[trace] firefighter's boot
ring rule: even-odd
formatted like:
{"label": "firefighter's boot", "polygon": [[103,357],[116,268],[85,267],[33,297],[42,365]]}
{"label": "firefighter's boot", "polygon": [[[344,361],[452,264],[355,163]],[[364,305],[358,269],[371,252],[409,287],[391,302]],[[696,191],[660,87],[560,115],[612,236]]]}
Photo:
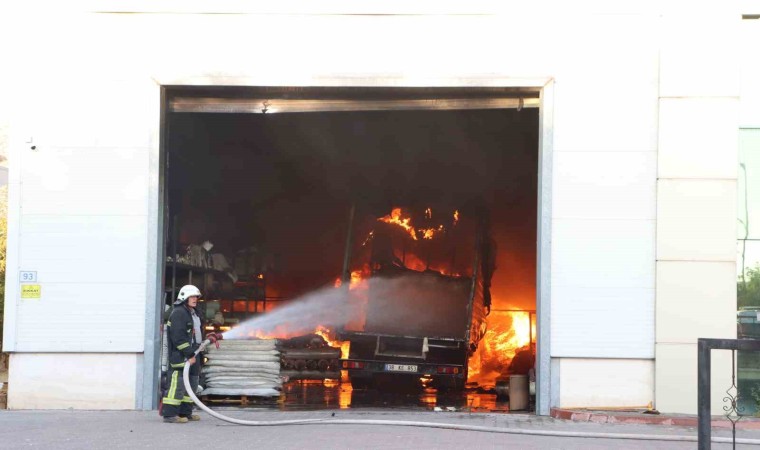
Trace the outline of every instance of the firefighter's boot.
{"label": "firefighter's boot", "polygon": [[184,417],[172,416],[174,417],[164,417],[163,421],[166,423],[186,423],[188,422],[188,418]]}
{"label": "firefighter's boot", "polygon": [[186,419],[186,421],[190,421],[191,422],[196,421],[200,421],[201,419],[200,415],[192,414],[188,416],[179,416],[182,418]]}

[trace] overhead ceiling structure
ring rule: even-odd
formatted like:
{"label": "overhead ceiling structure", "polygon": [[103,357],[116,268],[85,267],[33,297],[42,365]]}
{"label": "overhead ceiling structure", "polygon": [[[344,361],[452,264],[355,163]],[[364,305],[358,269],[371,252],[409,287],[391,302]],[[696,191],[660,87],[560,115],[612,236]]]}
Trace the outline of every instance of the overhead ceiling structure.
{"label": "overhead ceiling structure", "polygon": [[332,88],[307,88],[238,88],[238,96],[223,95],[219,92],[202,88],[190,89],[175,93],[169,100],[169,112],[186,113],[237,113],[260,114],[318,112],[376,111],[508,109],[537,108],[540,103],[538,90],[519,88],[484,88],[465,90],[457,88],[360,88],[338,91]]}

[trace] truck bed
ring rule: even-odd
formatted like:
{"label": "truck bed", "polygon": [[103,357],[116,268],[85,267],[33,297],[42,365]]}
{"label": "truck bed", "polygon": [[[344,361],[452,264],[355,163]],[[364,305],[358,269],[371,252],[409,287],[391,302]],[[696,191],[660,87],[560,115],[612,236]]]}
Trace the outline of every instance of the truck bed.
{"label": "truck bed", "polygon": [[378,282],[371,285],[368,295],[368,299],[365,332],[370,334],[414,337],[466,339],[467,317],[472,285],[472,278],[444,276],[436,272],[419,272],[411,270],[403,270],[388,276],[384,274],[380,276]]}

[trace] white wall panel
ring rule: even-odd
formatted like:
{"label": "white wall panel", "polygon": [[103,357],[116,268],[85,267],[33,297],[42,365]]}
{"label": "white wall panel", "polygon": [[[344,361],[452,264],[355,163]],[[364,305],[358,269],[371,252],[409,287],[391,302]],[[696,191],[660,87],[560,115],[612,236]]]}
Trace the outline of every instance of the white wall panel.
{"label": "white wall panel", "polygon": [[[603,152],[626,151],[656,151],[657,139],[658,77],[658,53],[657,34],[651,32],[659,25],[654,17],[603,17],[597,21],[586,19],[576,25],[581,32],[564,34],[560,39],[553,40],[553,60],[552,73],[555,78],[554,151],[596,151]],[[595,49],[588,53],[577,49]],[[556,29],[562,29],[562,23],[556,25]]]}
{"label": "white wall panel", "polygon": [[147,225],[145,216],[81,216],[25,215],[22,220],[24,250],[20,259],[20,267],[24,270],[37,270],[39,281],[47,283],[119,283],[127,281],[131,283],[146,283],[147,246],[134,244],[147,241]]}
{"label": "white wall panel", "polygon": [[[21,231],[18,270],[36,271],[42,294],[40,299],[17,299],[15,350],[22,352],[141,352],[144,346],[147,265],[148,149],[128,146],[138,142],[145,146],[149,138],[132,140],[123,134],[110,134],[113,141],[105,138],[109,133],[106,126],[103,135],[89,135],[77,125],[69,128],[48,122],[51,118],[41,114],[35,120],[34,151],[27,144],[18,149],[21,159]],[[106,92],[94,89],[91,96],[82,95],[74,110],[98,109]],[[142,128],[141,136],[150,136],[150,128],[137,118],[136,124],[114,126],[128,129],[131,125]],[[121,142],[125,146],[69,147],[79,142],[83,145],[101,145]],[[98,126],[99,122],[93,119],[92,126]]]}
{"label": "white wall panel", "polygon": [[656,186],[657,154],[653,152],[603,152],[559,152],[555,154],[553,174],[553,217],[561,219],[641,219],[654,220],[656,213]]}
{"label": "white wall panel", "polygon": [[659,180],[658,186],[657,247],[657,260],[665,260],[736,261],[736,180]]}
{"label": "white wall panel", "polygon": [[655,288],[589,287],[552,286],[551,357],[639,358],[654,358],[655,316]]}
{"label": "white wall panel", "polygon": [[[598,219],[553,219],[551,355],[555,357],[652,358],[654,353],[654,342],[655,220],[610,220]],[[641,185],[654,174],[645,175],[649,171],[655,171],[650,157],[650,164],[643,164],[638,175],[629,172],[628,181],[641,181]],[[558,181],[569,174],[558,174]],[[596,203],[603,212],[605,205]],[[580,178],[585,175],[581,172],[576,174]],[[576,199],[576,204],[584,204]]]}
{"label": "white wall panel", "polygon": [[90,148],[60,148],[50,145],[42,144],[36,152],[24,148],[23,163],[22,214],[95,215],[147,215],[148,169],[148,149]]}
{"label": "white wall panel", "polygon": [[734,98],[667,98],[660,101],[660,109],[658,174],[660,178],[722,178],[735,179],[737,175],[738,141],[737,121],[738,117],[738,100]]}
{"label": "white wall panel", "polygon": [[737,329],[734,321],[715,319],[735,316],[736,309],[736,263],[730,262],[659,261],[657,265],[657,326],[656,335],[658,343],[697,343],[697,338],[736,338]]}
{"label": "white wall panel", "polygon": [[[698,17],[688,15],[681,11],[677,13],[663,18],[661,35],[662,43],[660,59],[660,96],[665,97],[706,96],[737,96],[739,91],[739,74],[738,65],[741,48],[738,44],[741,16],[736,10],[734,14],[714,14]],[[726,5],[728,10],[731,6]]]}
{"label": "white wall panel", "polygon": [[[760,128],[760,84],[760,58],[755,57],[751,52],[743,55],[740,59],[740,126],[746,128]],[[753,43],[760,42],[760,20],[743,20],[741,26],[741,41],[750,45]]]}
{"label": "white wall panel", "polygon": [[[100,147],[143,148],[148,146],[150,141],[151,111],[161,107],[157,98],[151,98],[148,88],[150,80],[134,79],[129,82],[117,82],[110,76],[105,80],[96,76],[84,77],[81,76],[63,80],[61,84],[56,83],[39,86],[27,99],[29,103],[36,106],[33,112],[34,121],[31,130],[41,152],[47,146],[84,148],[91,147]],[[67,66],[77,67],[75,62],[71,61]],[[65,88],[60,87],[65,83]]]}
{"label": "white wall panel", "polygon": [[94,279],[89,282],[41,282],[41,299],[20,299],[17,315],[17,352],[142,352],[144,347],[145,283],[124,283],[102,282]]}
{"label": "white wall panel", "polygon": [[[655,222],[651,220],[554,219],[552,226],[552,286],[631,288],[653,288],[655,277]],[[560,316],[552,320],[564,320]]]}
{"label": "white wall panel", "polygon": [[94,410],[111,409],[118,410],[133,409],[135,404],[136,368],[136,354],[78,354],[74,353],[60,354],[35,354],[13,353],[10,360],[9,378],[8,409],[87,409]]}
{"label": "white wall panel", "polygon": [[614,87],[606,85],[611,74],[607,71],[597,72],[600,77],[606,77],[592,84],[580,83],[570,78],[557,78],[555,90],[555,151],[597,151],[601,152],[618,151],[656,151],[657,139],[657,86],[655,82],[637,80],[635,85],[628,84],[628,90],[620,90],[619,84]]}
{"label": "white wall panel", "polygon": [[621,407],[642,408],[654,403],[654,361],[645,359],[641,360],[633,359],[588,359],[560,358],[560,408],[598,408]]}

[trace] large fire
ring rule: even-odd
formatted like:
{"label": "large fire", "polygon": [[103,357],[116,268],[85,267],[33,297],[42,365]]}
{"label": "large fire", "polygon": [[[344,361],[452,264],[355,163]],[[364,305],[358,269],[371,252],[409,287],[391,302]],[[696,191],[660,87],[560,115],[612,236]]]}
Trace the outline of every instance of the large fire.
{"label": "large fire", "polygon": [[[513,373],[517,365],[525,368],[525,361],[533,356],[536,331],[533,311],[494,309],[487,319],[487,330],[475,353],[468,362],[468,381],[486,385],[493,384],[497,378]],[[396,257],[406,268],[417,271],[436,270],[445,275],[459,276],[453,264],[445,260],[431,263],[424,241],[433,239],[442,234],[454,237],[470,223],[459,223],[460,215],[459,210],[445,214],[448,218],[445,226],[439,222],[434,222],[432,207],[424,211],[424,227],[417,227],[412,222],[412,214],[399,207],[394,207],[389,215],[379,217],[377,221],[393,225],[400,235],[411,237],[416,243],[404,248],[402,252],[395,251]],[[374,269],[367,262],[358,270],[352,270],[347,287],[341,278],[334,279],[335,288],[344,288],[348,294],[348,307],[353,310],[344,326],[346,331],[364,331],[365,327],[369,280]],[[341,359],[349,358],[349,342],[339,341],[333,327],[321,324],[313,330],[300,330],[276,329],[271,333],[250,332],[248,337],[261,338],[278,338],[285,339],[311,333],[321,336],[329,346],[341,349]],[[363,248],[375,239],[379,239],[383,230],[375,227],[361,244]],[[512,299],[501,301],[504,306]]]}
{"label": "large fire", "polygon": [[509,374],[510,365],[518,352],[523,351],[532,352],[531,344],[535,335],[535,324],[532,320],[532,314],[527,311],[492,311],[487,320],[488,326],[486,333],[480,344],[478,352],[470,359],[468,381],[473,381],[483,384],[493,383],[497,377]]}

